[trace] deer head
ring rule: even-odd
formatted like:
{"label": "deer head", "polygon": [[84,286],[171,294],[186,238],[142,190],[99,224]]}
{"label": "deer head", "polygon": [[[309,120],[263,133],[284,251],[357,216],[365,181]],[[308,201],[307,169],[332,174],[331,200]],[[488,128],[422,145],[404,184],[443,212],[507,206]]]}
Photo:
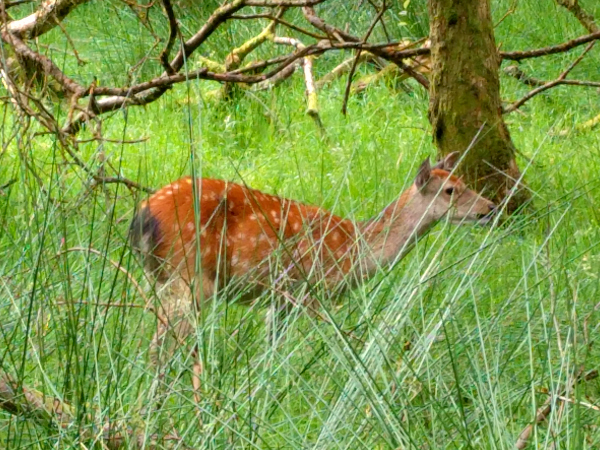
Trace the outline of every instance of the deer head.
{"label": "deer head", "polygon": [[447,217],[451,223],[462,223],[475,222],[481,224],[486,224],[492,219],[497,210],[496,205],[467,187],[461,179],[451,174],[454,167],[460,156],[459,152],[453,152],[432,167],[428,157],[420,166],[415,181],[415,186],[418,192],[415,194],[419,203],[428,205],[427,213],[433,221]]}

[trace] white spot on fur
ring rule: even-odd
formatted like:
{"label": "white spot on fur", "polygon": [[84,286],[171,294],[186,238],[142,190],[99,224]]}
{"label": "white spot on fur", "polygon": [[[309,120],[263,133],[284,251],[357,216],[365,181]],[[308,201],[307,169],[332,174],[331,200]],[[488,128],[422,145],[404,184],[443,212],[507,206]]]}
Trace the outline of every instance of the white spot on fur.
{"label": "white spot on fur", "polygon": [[271,215],[273,219],[276,224],[280,223],[280,220],[278,212],[279,211],[273,210],[271,211]]}
{"label": "white spot on fur", "polygon": [[193,182],[191,178],[187,178],[186,181],[186,183],[191,185],[192,183],[193,185]]}
{"label": "white spot on fur", "polygon": [[195,226],[193,222],[189,222],[187,225],[187,229],[190,231],[194,231],[195,230]]}
{"label": "white spot on fur", "polygon": [[169,190],[164,193],[169,196],[173,195],[173,191],[171,190]]}
{"label": "white spot on fur", "polygon": [[252,221],[256,221],[257,219],[255,215],[254,214],[250,214],[248,217],[248,220]]}
{"label": "white spot on fur", "polygon": [[244,239],[244,235],[245,236],[243,231],[239,231],[237,235],[237,239],[242,240]]}
{"label": "white spot on fur", "polygon": [[159,195],[155,198],[157,198],[157,200],[164,200],[165,198],[165,196],[163,195]]}
{"label": "white spot on fur", "polygon": [[293,225],[293,230],[296,232],[300,231],[301,227],[301,223],[299,222],[295,222]]}
{"label": "white spot on fur", "polygon": [[172,185],[172,189],[174,189],[178,190],[180,187],[179,183],[175,183]]}
{"label": "white spot on fur", "polygon": [[341,237],[340,233],[336,231],[332,234],[332,238],[335,240],[333,241],[339,241]]}
{"label": "white spot on fur", "polygon": [[231,260],[231,265],[236,267],[239,262],[239,258],[238,254],[233,254]]}

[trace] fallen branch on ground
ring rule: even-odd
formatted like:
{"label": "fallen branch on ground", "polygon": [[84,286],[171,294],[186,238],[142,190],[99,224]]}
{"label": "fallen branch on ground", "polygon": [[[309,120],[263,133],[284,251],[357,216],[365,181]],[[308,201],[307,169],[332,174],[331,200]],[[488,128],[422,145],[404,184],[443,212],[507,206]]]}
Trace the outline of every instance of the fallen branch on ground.
{"label": "fallen branch on ground", "polygon": [[552,411],[555,400],[559,397],[564,397],[569,392],[578,384],[585,381],[589,381],[598,378],[599,374],[597,370],[592,370],[584,374],[581,370],[577,375],[573,377],[573,380],[569,383],[556,395],[550,395],[544,404],[537,410],[535,418],[533,422],[525,427],[519,435],[515,445],[515,449],[522,450],[528,446],[530,436],[533,431],[535,426],[546,420]]}
{"label": "fallen branch on ground", "polygon": [[[99,437],[97,432],[92,428],[82,428],[74,408],[69,404],[56,397],[45,396],[42,392],[24,386],[4,371],[0,370],[0,408],[12,415],[29,420],[39,427],[66,430],[72,427],[80,431],[79,441],[96,441]],[[114,421],[109,421],[101,428],[100,437],[101,443],[111,449],[130,448],[129,443],[134,442],[138,447],[159,448],[159,443],[163,445],[170,443],[175,447],[181,447],[181,438],[176,435],[167,435],[162,437],[146,434],[144,423],[133,424],[131,422],[125,426],[120,425]],[[88,413],[88,419],[92,422],[92,417]]]}

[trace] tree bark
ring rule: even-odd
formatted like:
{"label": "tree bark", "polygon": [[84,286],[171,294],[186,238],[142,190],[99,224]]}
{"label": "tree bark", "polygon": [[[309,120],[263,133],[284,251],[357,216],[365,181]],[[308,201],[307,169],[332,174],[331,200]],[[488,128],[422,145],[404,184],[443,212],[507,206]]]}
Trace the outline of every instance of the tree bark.
{"label": "tree bark", "polygon": [[520,175],[515,159],[515,148],[506,125],[503,120],[499,86],[499,69],[501,61],[495,42],[489,0],[429,0],[432,71],[430,90],[429,118],[432,125],[434,141],[442,157],[456,150],[464,154],[458,170],[468,184],[498,203],[511,195],[506,209],[512,212],[527,200],[527,192],[522,189],[512,191]]}

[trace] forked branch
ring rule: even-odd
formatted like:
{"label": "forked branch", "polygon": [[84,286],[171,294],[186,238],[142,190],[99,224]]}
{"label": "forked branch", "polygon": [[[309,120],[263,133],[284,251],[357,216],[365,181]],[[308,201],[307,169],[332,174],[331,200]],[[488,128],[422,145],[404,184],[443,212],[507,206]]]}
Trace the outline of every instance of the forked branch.
{"label": "forked branch", "polygon": [[[583,82],[578,81],[575,83],[570,83],[566,78],[569,73],[578,65],[589,51],[593,48],[595,41],[591,41],[581,55],[574,60],[559,76],[557,79],[543,84],[534,89],[528,93],[526,95],[503,110],[505,114],[513,112],[519,108],[532,98],[537,95],[556,86],[563,84],[571,84],[584,85]],[[598,83],[599,87],[600,83]]]}

